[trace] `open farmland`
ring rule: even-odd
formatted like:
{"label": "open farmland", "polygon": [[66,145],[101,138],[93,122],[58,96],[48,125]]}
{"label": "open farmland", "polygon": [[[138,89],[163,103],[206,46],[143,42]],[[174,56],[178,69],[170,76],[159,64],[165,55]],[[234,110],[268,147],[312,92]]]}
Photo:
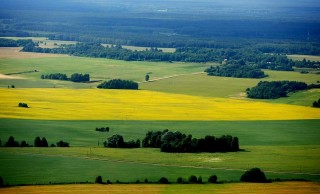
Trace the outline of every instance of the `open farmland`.
{"label": "open farmland", "polygon": [[[97,175],[102,175],[106,179],[133,182],[146,179],[156,182],[162,175],[174,183],[178,177],[186,178],[191,175],[201,176],[205,182],[210,175],[217,174],[219,181],[237,181],[245,170],[254,167],[260,167],[265,171],[268,178],[320,180],[319,157],[319,125],[320,118],[319,110],[310,107],[311,102],[319,96],[319,89],[292,93],[290,97],[274,100],[246,100],[243,91],[248,87],[253,87],[260,79],[249,79],[210,77],[204,74],[195,74],[212,64],[176,63],[133,62],[64,56],[57,58],[53,55],[40,54],[32,58],[27,57],[34,53],[17,53],[24,55],[22,59],[11,57],[2,57],[0,69],[2,74],[35,70],[40,72],[11,75],[0,80],[1,87],[0,136],[3,143],[11,135],[19,141],[24,140],[32,144],[35,137],[39,135],[47,138],[50,144],[63,140],[69,142],[73,148],[50,148],[0,149],[1,176],[10,184],[47,184],[51,182],[93,182]],[[228,134],[240,137],[240,147],[245,151],[234,153],[224,153],[170,154],[162,153],[157,149],[110,149],[102,148],[102,142],[114,134],[122,134],[126,140],[135,139],[142,139],[147,131],[165,129],[178,130],[198,138],[208,135],[218,136]],[[146,73],[151,73],[151,82],[140,83],[141,90],[131,91],[93,89],[95,83],[91,84],[52,80],[41,80],[39,75],[59,72],[69,74],[74,73],[76,68],[77,72],[88,73],[96,80],[106,80],[119,77],[143,82]],[[265,71],[270,76],[261,80],[293,80],[316,83],[320,75],[312,74],[307,75],[294,72]],[[93,129],[102,126],[110,126],[111,132],[103,135]],[[172,185],[159,191],[165,193],[176,192],[180,185]],[[27,109],[16,107],[19,102],[26,102],[31,107]],[[210,185],[197,186],[204,191],[209,187],[208,192],[213,190]],[[17,88],[11,90],[6,87],[14,83]],[[281,189],[267,186],[270,189]],[[236,188],[232,183],[231,188]]]}

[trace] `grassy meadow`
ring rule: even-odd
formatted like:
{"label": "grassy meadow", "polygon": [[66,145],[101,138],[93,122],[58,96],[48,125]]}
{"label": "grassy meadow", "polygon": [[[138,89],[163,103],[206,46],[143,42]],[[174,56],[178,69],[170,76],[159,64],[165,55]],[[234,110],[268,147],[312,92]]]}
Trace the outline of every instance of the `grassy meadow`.
{"label": "grassy meadow", "polygon": [[[318,164],[320,160],[320,110],[310,107],[311,103],[319,98],[320,90],[316,89],[294,93],[288,97],[274,100],[247,100],[244,93],[246,88],[254,86],[261,80],[288,80],[303,81],[309,84],[318,82],[320,74],[301,74],[297,72],[264,71],[270,76],[263,79],[245,79],[208,76],[201,72],[207,67],[215,64],[130,62],[80,57],[44,55],[29,57],[34,53],[19,53],[22,57],[5,57],[0,54],[0,75],[35,70],[39,72],[16,74],[0,79],[0,138],[3,145],[11,134],[18,141],[26,140],[31,145],[36,136],[46,137],[50,145],[61,140],[71,143],[71,148],[0,148],[0,174],[6,182],[13,185],[22,184],[41,184],[56,183],[93,182],[96,176],[101,175],[104,180],[134,182],[138,180],[142,182],[146,179],[156,182],[162,175],[174,183],[178,177],[186,178],[191,175],[202,176],[205,183],[210,175],[216,174],[219,181],[238,181],[244,170],[254,167],[259,167],[266,172],[267,178],[302,179],[320,182],[320,169]],[[161,152],[157,149],[108,149],[102,147],[102,142],[114,134],[122,134],[126,141],[133,139],[142,139],[148,130],[177,130],[199,138],[208,135],[218,136],[228,134],[239,137],[241,152],[225,153],[170,154]],[[120,192],[130,190],[134,192],[175,193],[179,190],[184,193],[201,191],[223,193],[226,188],[248,191],[253,184],[220,184],[212,186],[202,185],[122,185],[105,186]],[[75,83],[66,81],[40,80],[41,74],[65,73],[69,76],[73,73],[89,73],[92,80],[107,80],[115,78],[129,79],[140,82],[140,90],[135,91],[121,90],[100,90],[95,88],[98,83]],[[319,191],[318,183],[286,183],[256,184],[257,190],[302,191],[294,187],[300,184],[303,191]],[[110,133],[96,132],[94,128],[110,126]],[[31,107],[27,109],[18,107],[18,102],[25,102]],[[106,190],[96,185],[85,185],[96,188],[99,193]],[[151,82],[143,82],[146,73],[150,74]],[[21,187],[0,190],[0,192],[10,192]],[[24,192],[35,188],[31,186],[19,191]],[[14,84],[16,88],[6,88]],[[78,192],[81,186],[75,186]]]}

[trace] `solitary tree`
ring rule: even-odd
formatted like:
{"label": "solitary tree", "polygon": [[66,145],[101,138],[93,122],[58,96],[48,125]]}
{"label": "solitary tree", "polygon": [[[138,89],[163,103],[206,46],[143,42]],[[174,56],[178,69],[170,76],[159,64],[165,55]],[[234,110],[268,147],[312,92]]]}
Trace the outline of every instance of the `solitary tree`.
{"label": "solitary tree", "polygon": [[193,175],[191,175],[188,180],[190,184],[191,183],[197,183],[198,181],[197,182],[197,177]]}
{"label": "solitary tree", "polygon": [[211,183],[216,183],[217,181],[217,176],[215,175],[213,175],[209,177],[208,182]]}
{"label": "solitary tree", "polygon": [[2,177],[0,175],[0,188],[4,186],[4,182]]}
{"label": "solitary tree", "polygon": [[95,183],[102,184],[102,177],[101,176],[97,176],[95,180]]}
{"label": "solitary tree", "polygon": [[163,177],[162,176],[159,180],[159,183],[164,184],[168,184],[169,182],[167,178]]}
{"label": "solitary tree", "polygon": [[145,79],[145,81],[149,81],[149,77],[150,78],[149,74],[146,74]]}

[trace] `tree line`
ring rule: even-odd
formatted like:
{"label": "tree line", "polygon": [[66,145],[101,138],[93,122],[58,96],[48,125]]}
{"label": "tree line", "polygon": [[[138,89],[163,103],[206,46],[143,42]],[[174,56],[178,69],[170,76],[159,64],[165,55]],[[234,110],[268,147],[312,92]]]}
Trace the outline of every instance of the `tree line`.
{"label": "tree line", "polygon": [[218,137],[208,135],[203,138],[192,138],[192,135],[187,135],[182,133],[178,131],[172,132],[168,130],[162,131],[151,131],[147,132],[145,137],[142,141],[142,147],[147,147],[160,148],[161,152],[230,152],[239,151],[239,141],[237,137],[233,137],[229,135],[225,135]]}
{"label": "tree line", "polygon": [[257,85],[253,87],[246,90],[247,94],[247,97],[251,98],[262,99],[274,99],[282,97],[286,97],[290,92],[294,92],[296,91],[309,89],[313,87],[316,87],[318,85],[309,85],[309,86],[305,83],[304,82],[290,81],[270,81],[272,82],[266,81],[260,81]]}
{"label": "tree line", "polygon": [[[22,143],[17,142],[13,136],[10,136],[7,141],[6,143],[5,141],[4,147],[31,147],[33,146],[29,144],[24,140],[20,142]],[[47,139],[44,137],[40,138],[38,135],[34,140],[34,147],[49,147],[49,145]],[[55,144],[51,144],[50,147],[68,147],[71,145],[67,142],[65,142],[61,140]],[[1,141],[0,139],[0,146],[2,146]]]}
{"label": "tree line", "polygon": [[[264,172],[259,168],[251,168],[243,173],[240,178],[240,181],[243,182],[262,183],[266,183],[271,182],[271,179],[267,179]],[[199,177],[198,177],[194,175],[191,175],[186,179],[182,177],[178,177],[175,183],[180,184],[201,184],[205,183],[200,175]],[[166,177],[162,177],[156,182],[152,182],[147,179],[145,179],[143,183],[147,184],[150,183],[169,184],[175,182],[170,182]],[[95,183],[98,184],[112,184],[112,182],[108,179],[105,183],[103,180],[102,176],[100,175],[95,178]],[[218,183],[218,178],[217,176],[213,174],[208,177],[207,182],[208,183]],[[120,182],[118,179],[115,183],[119,184],[124,183],[129,183],[127,182]],[[136,182],[131,182],[137,184],[141,183],[140,179],[135,181]],[[279,180],[281,179],[276,179]]]}
{"label": "tree line", "polygon": [[85,74],[77,73],[72,74],[70,78],[68,78],[66,74],[60,73],[52,73],[54,74],[42,75],[41,75],[40,79],[44,79],[61,80],[69,80],[73,82],[86,82],[90,81],[90,76],[89,74]]}

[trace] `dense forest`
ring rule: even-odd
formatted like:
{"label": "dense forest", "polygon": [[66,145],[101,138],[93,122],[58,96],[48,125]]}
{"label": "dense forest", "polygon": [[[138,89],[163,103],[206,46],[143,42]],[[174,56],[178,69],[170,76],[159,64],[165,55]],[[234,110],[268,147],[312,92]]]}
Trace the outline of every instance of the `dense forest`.
{"label": "dense forest", "polygon": [[[231,48],[246,44],[257,45],[255,39],[262,43],[274,43],[279,44],[280,40],[286,40],[281,49],[296,53],[295,48],[298,48],[300,54],[319,54],[319,47],[312,44],[320,41],[319,6],[311,6],[303,1],[282,1],[272,0],[268,1],[256,0],[244,5],[243,1],[219,1],[218,5],[215,1],[198,1],[192,0],[183,2],[176,0],[166,1],[128,0],[119,1],[115,0],[110,0],[105,4],[100,1],[92,2],[81,0],[76,1],[70,0],[61,1],[53,0],[44,1],[40,0],[25,1],[21,4],[21,0],[2,0],[0,11],[0,36],[45,36],[53,40],[69,40],[83,42],[88,42],[155,47],[169,47],[173,48],[182,47]],[[284,44],[291,41],[290,46]],[[308,49],[300,49],[301,46]],[[272,50],[272,47],[267,47]]]}

